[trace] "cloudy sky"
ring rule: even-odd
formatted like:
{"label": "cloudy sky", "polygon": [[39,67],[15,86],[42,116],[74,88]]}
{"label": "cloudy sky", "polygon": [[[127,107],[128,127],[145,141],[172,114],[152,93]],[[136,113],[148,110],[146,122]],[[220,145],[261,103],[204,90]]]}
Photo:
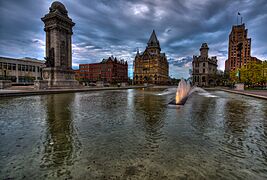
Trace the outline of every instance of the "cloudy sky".
{"label": "cloudy sky", "polygon": [[[170,66],[170,76],[175,77],[188,77],[188,71],[190,67],[190,62],[193,55],[198,55],[201,43],[207,42],[210,48],[209,55],[218,57],[219,69],[224,69],[224,62],[227,58],[228,38],[232,25],[237,24],[237,12],[240,12],[246,25],[249,35],[252,39],[252,55],[262,59],[267,59],[267,0],[89,0],[60,0],[66,7],[70,16],[76,24],[74,28],[73,43],[73,68],[77,68],[79,63],[88,63],[97,62],[112,55],[125,59],[129,62],[129,75],[132,76],[132,63],[137,49],[144,50],[147,42],[154,28],[160,42],[162,51],[166,53]],[[16,58],[29,57],[43,59],[45,46],[45,34],[43,30],[43,22],[39,19],[48,13],[52,0],[0,0],[0,56],[12,57]]]}

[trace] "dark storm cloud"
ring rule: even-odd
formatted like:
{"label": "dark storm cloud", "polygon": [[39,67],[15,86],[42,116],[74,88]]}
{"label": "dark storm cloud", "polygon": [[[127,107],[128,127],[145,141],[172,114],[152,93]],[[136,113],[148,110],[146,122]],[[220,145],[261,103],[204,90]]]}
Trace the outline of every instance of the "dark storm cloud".
{"label": "dark storm cloud", "polygon": [[[62,0],[66,7],[70,16],[76,24],[74,28],[73,43],[73,66],[77,67],[78,63],[86,63],[97,62],[111,55],[128,60],[129,64],[129,72],[132,73],[132,63],[137,49],[143,51],[153,29],[155,29],[161,45],[162,51],[166,53],[170,63],[170,75],[177,77],[186,76],[190,67],[190,57],[199,54],[199,48],[202,42],[208,42],[210,49],[210,55],[219,57],[219,68],[223,69],[224,60],[227,58],[228,38],[232,25],[236,23],[236,16],[237,12],[241,13],[246,26],[249,30],[249,35],[252,39],[252,55],[266,60],[267,54],[266,46],[267,38],[266,34],[267,14],[267,2],[264,0],[238,0],[234,1],[230,0],[219,0],[215,1],[211,0],[189,0],[185,1],[171,0],[118,0],[114,1],[108,0],[78,0],[74,1],[68,0]],[[0,0],[0,18],[1,22],[0,37],[0,56],[19,57],[28,56],[38,58],[43,58],[45,45],[44,41],[45,37],[43,30],[43,24],[40,19],[49,11],[49,7],[52,1],[36,0]]]}

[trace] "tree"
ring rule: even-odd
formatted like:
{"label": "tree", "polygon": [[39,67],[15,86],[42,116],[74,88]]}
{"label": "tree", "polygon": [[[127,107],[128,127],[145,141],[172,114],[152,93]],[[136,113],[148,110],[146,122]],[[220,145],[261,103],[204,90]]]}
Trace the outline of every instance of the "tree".
{"label": "tree", "polygon": [[240,76],[240,82],[244,83],[245,85],[254,87],[255,86],[266,86],[267,80],[267,61],[263,61],[262,63],[255,62],[251,62],[249,63],[245,66],[243,66],[235,71],[231,71],[230,74],[230,78],[232,82],[237,82],[238,80],[238,73]]}

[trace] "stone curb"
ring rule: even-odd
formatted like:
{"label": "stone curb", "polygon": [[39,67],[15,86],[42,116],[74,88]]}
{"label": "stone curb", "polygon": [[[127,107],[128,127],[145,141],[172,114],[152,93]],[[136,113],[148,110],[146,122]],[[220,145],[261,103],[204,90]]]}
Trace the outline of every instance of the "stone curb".
{"label": "stone curb", "polygon": [[267,96],[258,95],[250,93],[237,91],[230,90],[224,89],[219,89],[218,87],[218,90],[220,90],[231,93],[239,94],[248,96],[252,97],[259,98],[267,100]]}
{"label": "stone curb", "polygon": [[135,89],[146,88],[150,86],[129,86],[127,87],[114,87],[98,88],[94,88],[88,89],[90,88],[82,89],[63,89],[45,90],[28,91],[14,92],[2,92],[2,94],[0,90],[0,97],[8,97],[25,96],[42,95],[51,94],[55,94],[70,93],[81,92],[96,91],[113,90],[120,90],[131,89]]}

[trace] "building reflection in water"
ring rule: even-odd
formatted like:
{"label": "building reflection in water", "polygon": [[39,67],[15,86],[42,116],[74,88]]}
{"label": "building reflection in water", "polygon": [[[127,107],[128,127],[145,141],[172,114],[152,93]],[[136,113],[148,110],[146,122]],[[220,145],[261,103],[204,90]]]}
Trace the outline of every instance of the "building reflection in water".
{"label": "building reflection in water", "polygon": [[236,156],[232,158],[234,159],[241,160],[246,157],[246,143],[247,145],[246,138],[246,132],[248,128],[248,121],[246,113],[248,112],[248,108],[247,103],[242,100],[234,99],[230,99],[225,103],[224,110],[224,136],[223,141],[220,142],[223,146],[220,147],[220,151],[227,154],[236,154]]}
{"label": "building reflection in water", "polygon": [[160,96],[156,96],[152,94],[147,93],[144,90],[141,96],[135,98],[135,109],[132,111],[135,111],[135,115],[138,115],[138,123],[142,123],[143,126],[145,131],[145,143],[143,148],[140,154],[144,154],[144,157],[148,157],[154,154],[159,147],[160,142],[164,139],[164,134],[162,130],[162,129],[164,125],[164,119],[166,115],[166,104],[158,99],[162,98]]}
{"label": "building reflection in water", "polygon": [[233,135],[239,136],[243,136],[244,132],[246,129],[248,125],[247,119],[246,116],[246,112],[248,112],[248,110],[245,102],[241,101],[239,101],[235,99],[236,100],[228,100],[226,104],[224,109],[225,111],[225,124],[227,127],[226,131],[229,133],[231,133]]}
{"label": "building reflection in water", "polygon": [[[216,100],[215,98],[210,98],[194,93],[190,98],[187,103],[186,106],[188,106],[189,109],[188,110],[187,116],[189,116],[188,121],[190,121],[190,123],[197,131],[198,135],[203,134],[201,135],[205,135],[210,129],[210,128],[214,128],[214,123],[215,125],[214,118],[214,112],[216,112],[214,104]],[[191,132],[194,133],[194,131]]]}
{"label": "building reflection in water", "polygon": [[[263,120],[262,127],[260,127],[264,130],[262,130],[263,132],[261,134],[261,138],[263,141],[264,139],[267,145],[267,120],[265,120],[267,119]],[[261,143],[259,148],[261,152],[264,159],[265,159],[266,164],[267,166],[267,146],[262,146]],[[265,109],[263,113],[265,118],[266,116],[267,118],[267,109]]]}
{"label": "building reflection in water", "polygon": [[69,167],[74,164],[75,152],[75,148],[78,147],[74,145],[79,141],[74,140],[75,136],[71,111],[71,105],[73,101],[73,95],[65,94],[61,95],[47,95],[47,116],[46,120],[47,124],[47,129],[44,144],[44,151],[42,159],[41,167],[48,171],[47,177],[60,177],[71,178]]}

